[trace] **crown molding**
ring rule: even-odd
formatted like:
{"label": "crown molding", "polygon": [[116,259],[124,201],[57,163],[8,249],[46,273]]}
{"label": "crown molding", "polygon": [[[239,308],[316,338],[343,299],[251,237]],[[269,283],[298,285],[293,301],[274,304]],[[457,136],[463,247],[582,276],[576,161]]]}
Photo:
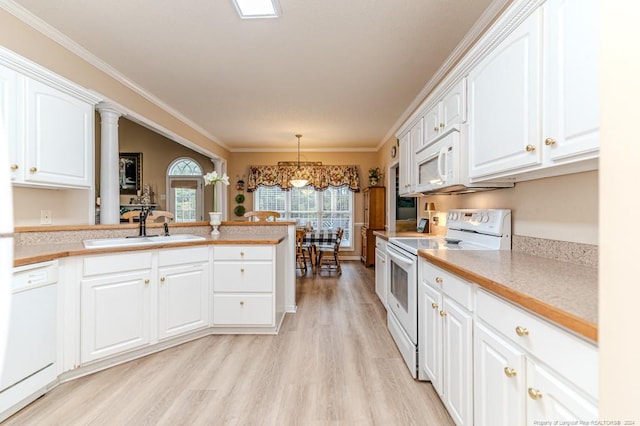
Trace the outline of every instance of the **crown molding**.
{"label": "crown molding", "polygon": [[488,27],[512,0],[494,0],[470,29],[448,57],[396,121],[384,137],[382,141],[377,145],[377,149],[381,149],[388,140],[401,132],[401,129],[405,127],[408,121],[413,121],[416,110],[422,110],[428,100],[427,97],[437,88],[440,83],[454,68],[465,56],[465,55],[474,45],[480,36],[486,31]]}
{"label": "crown molding", "polygon": [[200,133],[223,148],[229,151],[229,147],[222,142],[208,131],[150,93],[105,62],[43,20],[12,0],[0,0],[0,7],[33,28],[114,79],[153,104]]}

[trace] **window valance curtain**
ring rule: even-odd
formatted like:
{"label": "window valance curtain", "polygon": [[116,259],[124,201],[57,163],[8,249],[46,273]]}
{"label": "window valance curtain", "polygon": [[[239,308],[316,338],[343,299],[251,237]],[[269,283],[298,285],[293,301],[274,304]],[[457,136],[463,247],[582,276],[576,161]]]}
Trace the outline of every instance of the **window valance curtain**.
{"label": "window valance curtain", "polygon": [[[323,190],[331,186],[337,187],[347,185],[351,191],[360,192],[360,184],[357,166],[353,165],[301,165],[300,168],[305,177],[316,190]],[[279,186],[286,191],[292,188],[290,181],[298,166],[264,165],[266,166],[250,166],[247,187],[247,191],[251,192],[257,189],[259,185],[268,186]]]}

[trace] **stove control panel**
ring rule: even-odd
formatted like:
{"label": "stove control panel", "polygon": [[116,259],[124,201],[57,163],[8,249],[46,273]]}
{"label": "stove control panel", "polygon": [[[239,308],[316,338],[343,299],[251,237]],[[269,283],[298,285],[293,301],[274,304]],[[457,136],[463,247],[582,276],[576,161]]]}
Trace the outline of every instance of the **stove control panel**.
{"label": "stove control panel", "polygon": [[500,236],[505,233],[510,234],[511,230],[511,209],[452,209],[447,214],[447,229],[472,231],[480,233]]}

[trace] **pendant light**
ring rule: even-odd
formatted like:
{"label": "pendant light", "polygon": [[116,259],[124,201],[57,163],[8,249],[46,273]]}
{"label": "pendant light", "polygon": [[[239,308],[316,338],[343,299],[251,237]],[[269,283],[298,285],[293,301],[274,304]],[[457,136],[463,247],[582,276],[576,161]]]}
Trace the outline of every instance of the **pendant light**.
{"label": "pendant light", "polygon": [[300,138],[303,136],[300,134],[296,134],[295,136],[298,140],[298,153],[297,168],[293,175],[293,176],[290,182],[293,186],[297,188],[301,188],[307,185],[308,181],[304,176],[300,167]]}

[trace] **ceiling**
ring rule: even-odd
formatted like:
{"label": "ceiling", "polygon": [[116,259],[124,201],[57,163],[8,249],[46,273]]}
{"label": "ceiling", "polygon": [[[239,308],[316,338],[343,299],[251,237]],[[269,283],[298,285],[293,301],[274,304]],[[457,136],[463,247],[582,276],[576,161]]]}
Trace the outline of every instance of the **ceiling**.
{"label": "ceiling", "polygon": [[240,20],[231,0],[121,0],[99,1],[73,0],[15,0],[23,7],[62,33],[123,76],[151,98],[168,107],[184,120],[199,127],[210,137],[232,151],[255,150],[295,150],[298,141],[293,134],[302,133],[302,150],[374,150],[389,137],[424,97],[425,87],[486,9],[493,11],[499,1],[476,0],[279,0],[283,16],[277,19]]}

